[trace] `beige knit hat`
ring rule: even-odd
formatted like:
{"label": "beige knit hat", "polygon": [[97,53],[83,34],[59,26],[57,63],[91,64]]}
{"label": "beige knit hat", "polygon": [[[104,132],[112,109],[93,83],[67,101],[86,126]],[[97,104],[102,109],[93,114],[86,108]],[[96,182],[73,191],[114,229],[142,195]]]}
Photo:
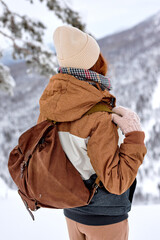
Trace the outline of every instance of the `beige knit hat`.
{"label": "beige knit hat", "polygon": [[100,49],[98,44],[94,38],[87,34],[74,27],[68,26],[61,26],[56,29],[53,36],[54,44],[56,51],[59,65],[62,67],[69,67],[78,68],[89,69],[95,64],[98,59],[100,53]]}

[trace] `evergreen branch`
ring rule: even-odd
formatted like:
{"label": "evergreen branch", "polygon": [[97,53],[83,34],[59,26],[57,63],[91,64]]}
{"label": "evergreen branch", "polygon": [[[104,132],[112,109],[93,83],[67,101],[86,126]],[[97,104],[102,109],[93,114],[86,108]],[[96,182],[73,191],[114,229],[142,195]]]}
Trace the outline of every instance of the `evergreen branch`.
{"label": "evergreen branch", "polygon": [[1,1],[2,5],[4,6],[7,12],[8,13],[12,15],[18,16],[19,18],[23,19],[24,16],[21,16],[21,15],[17,13],[12,11],[13,12],[10,11],[6,3],[2,0]]}
{"label": "evergreen branch", "polygon": [[[63,7],[60,3],[60,1],[56,0],[38,0],[41,2],[46,2],[46,5],[49,10],[54,11],[55,15],[61,20],[62,20],[63,23],[67,23],[73,26],[78,28],[83,31],[85,31],[86,24],[85,26],[85,24],[81,22],[81,19],[78,12],[77,11],[73,11],[63,0]],[[34,3],[34,0],[28,0],[26,0],[31,2],[29,3]]]}
{"label": "evergreen branch", "polygon": [[26,52],[26,53],[29,51],[25,48],[23,48],[17,45],[14,38],[5,33],[0,30],[0,34],[7,38],[11,40],[13,44],[13,47],[22,51],[22,50]]}

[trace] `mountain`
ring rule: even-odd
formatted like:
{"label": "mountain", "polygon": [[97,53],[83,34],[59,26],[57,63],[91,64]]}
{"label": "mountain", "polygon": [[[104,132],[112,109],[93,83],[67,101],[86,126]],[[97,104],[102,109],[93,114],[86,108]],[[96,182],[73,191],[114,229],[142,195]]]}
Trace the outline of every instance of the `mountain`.
{"label": "mountain", "polygon": [[[113,87],[112,93],[117,97],[117,105],[122,105],[136,111],[141,118],[142,126],[146,134],[146,143],[148,151],[143,164],[140,168],[138,175],[138,183],[136,193],[136,201],[159,201],[160,195],[160,149],[159,145],[160,141],[160,57],[160,12],[132,28],[103,38],[98,41],[102,52],[107,60],[109,69],[108,74],[111,80]],[[0,170],[0,175],[10,187],[14,187],[7,169],[7,162],[9,153],[14,146],[17,145],[17,140],[20,134],[28,128],[35,124],[38,117],[39,110],[38,101],[49,80],[33,72],[32,75],[26,75],[27,67],[24,62],[14,64],[10,65],[11,72],[16,82],[15,92],[14,96],[0,95],[0,147],[1,151],[0,160],[1,165]]]}
{"label": "mountain", "polygon": [[49,80],[41,76],[34,72],[28,75],[27,72],[27,67],[25,62],[21,62],[11,65],[10,66],[11,74],[14,78],[16,82],[16,86],[14,90],[14,96],[9,96],[5,94],[0,95],[0,131],[0,153],[1,151],[0,160],[0,177],[4,179],[7,184],[11,187],[15,187],[8,173],[7,164],[9,153],[17,144],[17,141],[20,134],[29,128],[33,125],[35,125],[38,117],[39,112],[39,108],[38,103],[39,103],[39,99],[44,89]]}
{"label": "mountain", "polygon": [[160,200],[160,146],[159,148],[160,142],[160,11],[157,14],[149,18],[132,28],[113,35],[108,36],[103,38],[98,41],[103,54],[107,60],[109,70],[108,75],[111,79],[113,87],[113,93],[117,98],[117,105],[121,105],[130,108],[138,113],[141,119],[142,125],[146,135],[147,155],[141,168],[138,175],[139,184],[136,193],[140,200],[144,200],[155,199]]}

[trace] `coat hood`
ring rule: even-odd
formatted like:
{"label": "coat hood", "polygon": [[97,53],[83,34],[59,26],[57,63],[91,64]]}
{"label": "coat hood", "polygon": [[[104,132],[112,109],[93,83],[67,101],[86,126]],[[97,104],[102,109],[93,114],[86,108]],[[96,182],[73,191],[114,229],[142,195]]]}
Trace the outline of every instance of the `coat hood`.
{"label": "coat hood", "polygon": [[47,118],[60,122],[74,121],[80,118],[92,107],[99,102],[103,101],[108,103],[111,108],[115,106],[115,97],[110,94],[107,90],[103,91],[98,90],[98,89],[91,85],[87,82],[83,81],[77,79],[71,75],[59,73],[53,76],[50,80],[41,97],[39,101],[40,107],[40,113],[41,119],[45,120]]}

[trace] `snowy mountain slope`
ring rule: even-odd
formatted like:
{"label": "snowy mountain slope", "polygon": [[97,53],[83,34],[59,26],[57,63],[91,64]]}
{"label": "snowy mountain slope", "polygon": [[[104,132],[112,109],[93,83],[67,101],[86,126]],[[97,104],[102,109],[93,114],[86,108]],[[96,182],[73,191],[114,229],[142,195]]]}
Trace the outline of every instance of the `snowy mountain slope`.
{"label": "snowy mountain slope", "polygon": [[29,76],[27,76],[26,72],[27,68],[24,62],[22,62],[11,66],[11,72],[13,76],[16,81],[16,87],[14,91],[14,96],[2,95],[0,97],[0,153],[1,151],[0,160],[0,176],[12,187],[12,182],[8,172],[7,166],[7,162],[9,153],[13,147],[17,145],[17,141],[20,134],[36,123],[38,117],[39,109],[38,102],[39,104],[39,99],[48,81],[48,80],[43,77],[36,74],[35,73]]}
{"label": "snowy mountain slope", "polygon": [[148,200],[153,198],[160,202],[160,150],[159,146],[160,140],[160,11],[156,15],[128,30],[104,38],[99,40],[100,47],[109,64],[109,75],[111,78],[113,85],[113,92],[117,98],[117,105],[122,105],[130,108],[136,111],[139,115],[141,119],[143,128],[146,134],[146,143],[148,152],[143,165],[140,169],[139,175],[139,183],[137,191],[137,195],[140,199],[144,199]]}

